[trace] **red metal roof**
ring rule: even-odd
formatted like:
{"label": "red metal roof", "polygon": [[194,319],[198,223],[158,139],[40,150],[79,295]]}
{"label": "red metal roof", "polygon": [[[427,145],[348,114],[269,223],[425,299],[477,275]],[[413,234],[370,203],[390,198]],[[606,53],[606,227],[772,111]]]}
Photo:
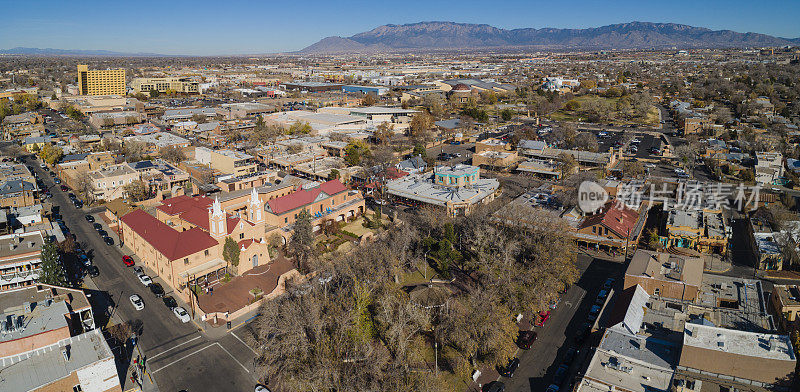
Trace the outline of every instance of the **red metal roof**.
{"label": "red metal roof", "polygon": [[347,190],[347,189],[337,178],[326,182],[314,188],[308,189],[300,189],[285,196],[279,197],[268,201],[269,209],[275,214],[280,214],[312,204],[319,194],[323,192],[329,196],[332,196]]}
{"label": "red metal roof", "polygon": [[196,196],[194,197],[183,195],[163,200],[161,205],[156,208],[170,215],[178,215],[184,220],[207,231],[209,230],[209,217],[208,210],[213,203],[213,200],[204,196]]}
{"label": "red metal roof", "polygon": [[580,229],[600,224],[606,227],[610,230],[616,233],[619,237],[626,238],[633,230],[639,217],[638,212],[625,206],[620,206],[620,203],[609,201],[600,212],[594,215],[586,217],[578,229]]}
{"label": "red metal roof", "polygon": [[186,231],[177,231],[144,211],[138,209],[120,218],[123,222],[169,260],[176,260],[209,248],[215,246],[219,243],[207,233],[201,229],[196,227]]}

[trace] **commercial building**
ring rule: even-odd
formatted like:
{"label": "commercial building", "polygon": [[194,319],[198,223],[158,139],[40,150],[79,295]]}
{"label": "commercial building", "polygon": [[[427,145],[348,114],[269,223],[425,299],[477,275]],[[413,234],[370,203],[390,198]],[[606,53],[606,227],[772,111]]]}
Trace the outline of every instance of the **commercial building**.
{"label": "commercial building", "polygon": [[360,191],[347,189],[339,180],[332,180],[322,183],[309,183],[304,185],[299,189],[285,196],[275,198],[267,201],[264,207],[266,214],[266,224],[272,226],[291,230],[302,210],[311,214],[314,233],[320,229],[326,220],[343,221],[354,219],[365,212],[365,201]]}
{"label": "commercial building", "polygon": [[184,77],[165,77],[161,78],[134,78],[129,85],[135,94],[142,93],[149,94],[152,89],[161,93],[165,93],[173,91],[177,93],[190,94],[200,94],[200,82]]}
{"label": "commercial building", "polygon": [[387,192],[393,199],[400,203],[416,205],[421,204],[428,204],[445,208],[448,214],[455,216],[469,214],[478,205],[493,201],[499,190],[499,182],[493,178],[480,179],[480,167],[460,164],[454,166],[442,166],[436,167],[433,173],[409,175],[388,182],[386,186]]}
{"label": "commercial building", "polygon": [[126,197],[125,186],[139,180],[139,173],[131,168],[127,163],[113,165],[89,172],[86,175],[92,183],[92,197],[96,200],[101,200],[110,201],[119,198]]}
{"label": "commercial building", "polygon": [[0,179],[0,207],[21,207],[30,206],[36,203],[35,194],[38,188],[35,182],[21,179],[9,179]]}
{"label": "commercial building", "polygon": [[114,355],[100,330],[96,329],[90,303],[82,290],[42,284],[0,292],[0,328],[3,332],[0,338],[0,373],[2,377],[2,389],[12,391],[74,391],[121,392]]}
{"label": "commercial building", "polygon": [[731,229],[720,209],[707,209],[683,208],[675,206],[664,206],[664,212],[666,216],[664,226],[660,236],[660,241],[665,248],[679,248],[688,249],[707,254],[715,253],[723,255],[727,254],[729,240],[731,236]]}
{"label": "commercial building", "polygon": [[340,90],[344,86],[341,84],[336,84],[317,82],[291,82],[282,84],[282,86],[285,90],[292,91],[320,92]]}
{"label": "commercial building", "polygon": [[758,391],[789,391],[793,382],[797,361],[791,341],[787,335],[741,331],[697,323],[688,323],[684,331],[682,348],[674,382],[676,392],[753,390]]}
{"label": "commercial building", "polygon": [[370,94],[377,96],[382,96],[387,94],[389,90],[389,87],[377,86],[368,86],[350,85],[342,86],[342,92],[349,93],[357,93],[365,95]]}
{"label": "commercial building", "polygon": [[578,246],[613,252],[625,252],[627,248],[636,246],[644,222],[640,220],[640,214],[635,210],[614,201],[610,201],[595,214],[585,217],[577,227],[574,233]]}
{"label": "commercial building", "polygon": [[124,69],[89,70],[87,65],[77,65],[78,77],[78,87],[80,95],[126,95],[126,70]]}
{"label": "commercial building", "polygon": [[201,116],[207,118],[215,118],[218,114],[217,109],[211,108],[190,108],[186,109],[175,109],[165,110],[163,115],[161,116],[162,120],[169,122],[183,121],[188,120],[195,116]]}
{"label": "commercial building", "polygon": [[0,290],[7,290],[31,285],[38,279],[41,269],[41,260],[40,255],[42,247],[44,243],[44,238],[41,231],[33,231],[28,233],[10,234],[0,236]]}
{"label": "commercial building", "polygon": [[790,330],[792,326],[798,318],[800,311],[800,286],[796,285],[776,285],[773,286],[772,294],[770,297],[770,310],[774,316],[778,319],[781,326],[784,330]]}
{"label": "commercial building", "polygon": [[242,152],[231,150],[214,150],[203,147],[195,147],[195,160],[200,163],[204,164],[219,172],[239,177],[243,177],[257,173],[257,163],[254,157],[248,154]]}
{"label": "commercial building", "polygon": [[33,135],[39,135],[45,131],[43,118],[37,112],[27,112],[22,114],[5,116],[2,121],[2,130],[4,140],[16,140]]}
{"label": "commercial building", "polygon": [[672,298],[684,301],[692,301],[696,299],[702,283],[704,263],[702,259],[695,257],[682,256],[638,249],[635,253],[625,273],[624,284],[624,289],[638,285],[648,292],[651,296]]}

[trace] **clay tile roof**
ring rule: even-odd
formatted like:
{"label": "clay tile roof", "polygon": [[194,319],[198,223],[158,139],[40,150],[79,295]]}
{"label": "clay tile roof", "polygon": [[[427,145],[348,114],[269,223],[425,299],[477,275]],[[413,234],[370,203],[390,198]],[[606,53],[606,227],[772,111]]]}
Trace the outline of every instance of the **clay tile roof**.
{"label": "clay tile roof", "polygon": [[238,245],[241,250],[242,248],[246,249],[250,247],[250,246],[254,241],[251,239],[246,239],[241,241],[240,242],[239,240]]}
{"label": "clay tile roof", "polygon": [[347,188],[337,179],[326,182],[316,187],[309,189],[300,189],[285,196],[269,200],[268,204],[272,213],[280,215],[288,211],[294,210],[311,204],[317,198],[319,194],[323,192],[329,196],[332,196],[347,190]]}
{"label": "clay tile roof", "polygon": [[579,228],[583,228],[593,226],[597,224],[601,224],[624,239],[634,229],[639,216],[638,212],[628,207],[622,206],[615,202],[610,201],[603,207],[602,211],[594,215],[585,218]]}
{"label": "clay tile roof", "polygon": [[209,234],[201,229],[196,227],[186,231],[177,231],[157,219],[151,215],[141,210],[136,210],[120,218],[124,223],[140,236],[155,249],[169,260],[176,260],[212,247],[219,243],[209,235]]}
{"label": "clay tile roof", "polygon": [[453,91],[471,91],[471,88],[465,84],[461,83],[459,83],[453,87]]}

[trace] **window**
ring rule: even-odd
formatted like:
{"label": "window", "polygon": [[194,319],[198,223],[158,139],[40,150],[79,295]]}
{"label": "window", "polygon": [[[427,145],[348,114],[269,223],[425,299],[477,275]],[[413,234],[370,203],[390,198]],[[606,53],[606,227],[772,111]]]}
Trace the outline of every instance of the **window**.
{"label": "window", "polygon": [[207,256],[209,255],[209,251],[207,249],[204,251],[204,255]]}
{"label": "window", "polygon": [[655,288],[654,293],[655,296],[660,296],[660,288]]}
{"label": "window", "polygon": [[188,257],[184,259],[184,264],[187,265],[189,264],[189,260]]}
{"label": "window", "polygon": [[695,380],[686,380],[686,387],[687,389],[694,390],[695,388]]}
{"label": "window", "polygon": [[83,391],[81,386],[80,384],[73,386],[73,392],[81,392]]}
{"label": "window", "polygon": [[288,218],[284,218],[285,223],[288,223]]}
{"label": "window", "polygon": [[592,233],[596,234],[597,230],[597,227],[593,226],[592,229]]}
{"label": "window", "polygon": [[244,239],[244,233],[240,233],[239,238],[240,240]]}

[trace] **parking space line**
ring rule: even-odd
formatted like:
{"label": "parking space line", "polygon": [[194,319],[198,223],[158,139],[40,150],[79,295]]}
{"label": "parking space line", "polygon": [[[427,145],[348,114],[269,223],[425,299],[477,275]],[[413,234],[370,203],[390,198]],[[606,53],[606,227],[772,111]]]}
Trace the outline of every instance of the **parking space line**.
{"label": "parking space line", "polygon": [[253,353],[253,354],[258,355],[254,350],[232,331],[231,330],[231,335],[232,335],[238,340]]}
{"label": "parking space line", "polygon": [[151,371],[150,373],[153,374],[166,368],[180,361],[200,352],[210,347],[214,346],[215,342],[214,344],[210,344],[191,353],[181,357],[157,369]]}
{"label": "parking space line", "polygon": [[203,336],[198,336],[185,342],[179,344],[168,349],[158,353],[148,358],[150,360],[152,360],[162,355],[179,347],[201,338]]}
{"label": "parking space line", "polygon": [[250,370],[249,370],[235,357],[230,353],[227,349],[217,342],[213,344],[219,345],[219,347],[223,349],[229,356],[247,372],[250,373]]}

